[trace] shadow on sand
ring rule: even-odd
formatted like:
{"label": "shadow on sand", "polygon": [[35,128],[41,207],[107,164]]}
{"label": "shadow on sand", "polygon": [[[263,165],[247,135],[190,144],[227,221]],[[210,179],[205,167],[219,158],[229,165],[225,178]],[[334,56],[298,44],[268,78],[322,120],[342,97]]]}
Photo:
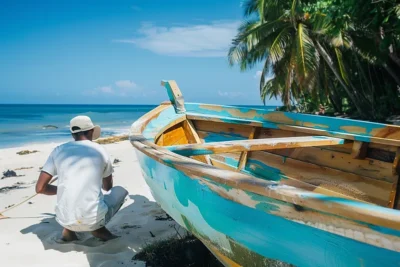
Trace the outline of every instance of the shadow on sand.
{"label": "shadow on sand", "polygon": [[76,252],[81,252],[86,255],[88,261],[88,265],[92,267],[99,266],[145,266],[144,263],[132,260],[133,256],[145,246],[154,241],[165,239],[177,233],[173,227],[179,227],[174,221],[158,219],[163,216],[167,217],[164,211],[154,202],[141,195],[129,195],[130,199],[112,219],[107,227],[111,232],[121,237],[107,242],[100,241],[89,233],[78,233],[79,240],[68,243],[64,242],[60,239],[61,235],[62,227],[56,222],[54,217],[43,219],[39,224],[32,225],[20,231],[24,234],[34,233],[41,241],[45,250],[56,250],[65,253],[73,251]]}

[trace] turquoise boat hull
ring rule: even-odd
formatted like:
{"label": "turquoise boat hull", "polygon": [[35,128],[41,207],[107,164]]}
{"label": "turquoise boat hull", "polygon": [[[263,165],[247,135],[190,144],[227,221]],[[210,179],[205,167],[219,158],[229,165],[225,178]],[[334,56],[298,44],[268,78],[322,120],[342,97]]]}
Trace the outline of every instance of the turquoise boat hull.
{"label": "turquoise boat hull", "polygon": [[132,126],[130,140],[136,151],[143,175],[157,203],[178,223],[202,241],[225,266],[281,266],[285,264],[275,260],[298,266],[400,266],[400,208],[398,183],[400,164],[400,127],[375,123],[241,107],[185,103],[175,81],[163,82],[167,89],[171,102],[164,103],[138,120]]}
{"label": "turquoise boat hull", "polygon": [[[273,199],[249,193],[248,197],[253,199],[259,203],[253,209],[222,197],[208,186],[213,182],[208,180],[209,184],[205,183],[202,178],[194,179],[175,169],[160,163],[137,150],[137,155],[145,179],[150,188],[155,199],[168,214],[177,222],[195,235],[207,245],[218,249],[221,254],[227,257],[240,266],[269,266],[269,259],[277,259],[298,266],[372,266],[400,266],[400,253],[373,246],[282,218],[271,213],[286,203],[279,203]],[[232,190],[227,187],[222,190]]]}

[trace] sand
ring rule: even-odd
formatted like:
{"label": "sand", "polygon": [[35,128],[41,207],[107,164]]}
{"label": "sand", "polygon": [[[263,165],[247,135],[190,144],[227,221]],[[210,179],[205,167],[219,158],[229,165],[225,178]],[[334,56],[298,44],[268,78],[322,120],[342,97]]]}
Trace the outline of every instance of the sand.
{"label": "sand", "polygon": [[[0,219],[0,244],[1,266],[66,266],[70,267],[87,266],[145,266],[145,262],[135,261],[131,258],[146,245],[154,241],[167,238],[177,234],[175,228],[183,234],[183,230],[174,221],[162,220],[166,215],[155,202],[148,187],[143,178],[134,150],[128,141],[124,141],[117,143],[103,145],[109,153],[112,159],[120,159],[119,163],[114,164],[114,185],[124,186],[129,192],[129,196],[120,211],[107,226],[115,234],[121,237],[104,243],[87,233],[79,233],[79,241],[68,243],[61,242],[60,237],[62,228],[54,219],[54,212],[56,197],[39,195],[22,204],[3,213],[10,219]],[[5,178],[0,181],[0,213],[9,206],[18,204],[35,194],[35,183],[43,165],[52,149],[59,144],[53,143],[47,144],[34,144],[17,148],[0,149],[0,176],[8,169],[16,171],[18,177]],[[37,153],[22,155],[16,153],[22,150],[38,150]],[[1,190],[8,187],[17,187],[9,191]]]}

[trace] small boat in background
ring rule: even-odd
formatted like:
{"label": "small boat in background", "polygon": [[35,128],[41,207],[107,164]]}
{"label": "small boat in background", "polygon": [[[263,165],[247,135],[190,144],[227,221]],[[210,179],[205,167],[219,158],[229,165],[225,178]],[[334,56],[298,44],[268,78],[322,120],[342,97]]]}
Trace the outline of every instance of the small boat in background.
{"label": "small boat in background", "polygon": [[267,259],[275,259],[299,266],[400,266],[400,208],[398,179],[400,170],[400,127],[389,125],[330,117],[272,111],[263,109],[204,104],[184,103],[183,96],[175,81],[163,81],[170,99],[145,115],[131,126],[130,140],[136,151],[144,177],[155,199],[171,217],[201,240],[225,266],[267,266]]}

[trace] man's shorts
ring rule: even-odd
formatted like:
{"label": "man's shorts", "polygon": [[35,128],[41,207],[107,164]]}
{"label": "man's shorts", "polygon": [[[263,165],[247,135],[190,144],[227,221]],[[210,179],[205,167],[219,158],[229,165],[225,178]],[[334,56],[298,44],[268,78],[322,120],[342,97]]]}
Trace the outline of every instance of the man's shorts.
{"label": "man's shorts", "polygon": [[105,195],[104,193],[104,201],[108,207],[108,211],[105,216],[105,224],[107,224],[111,219],[119,210],[124,202],[125,197],[128,195],[128,191],[123,188],[123,187],[119,186],[115,186],[110,189]]}
{"label": "man's shorts", "polygon": [[81,232],[89,231],[93,231],[105,226],[118,211],[121,207],[124,202],[125,198],[128,194],[127,190],[120,186],[112,187],[108,192],[104,194],[104,201],[108,208],[108,210],[104,217],[100,219],[98,223],[88,226],[89,225],[80,224],[64,225],[57,220],[63,227],[72,231]]}

